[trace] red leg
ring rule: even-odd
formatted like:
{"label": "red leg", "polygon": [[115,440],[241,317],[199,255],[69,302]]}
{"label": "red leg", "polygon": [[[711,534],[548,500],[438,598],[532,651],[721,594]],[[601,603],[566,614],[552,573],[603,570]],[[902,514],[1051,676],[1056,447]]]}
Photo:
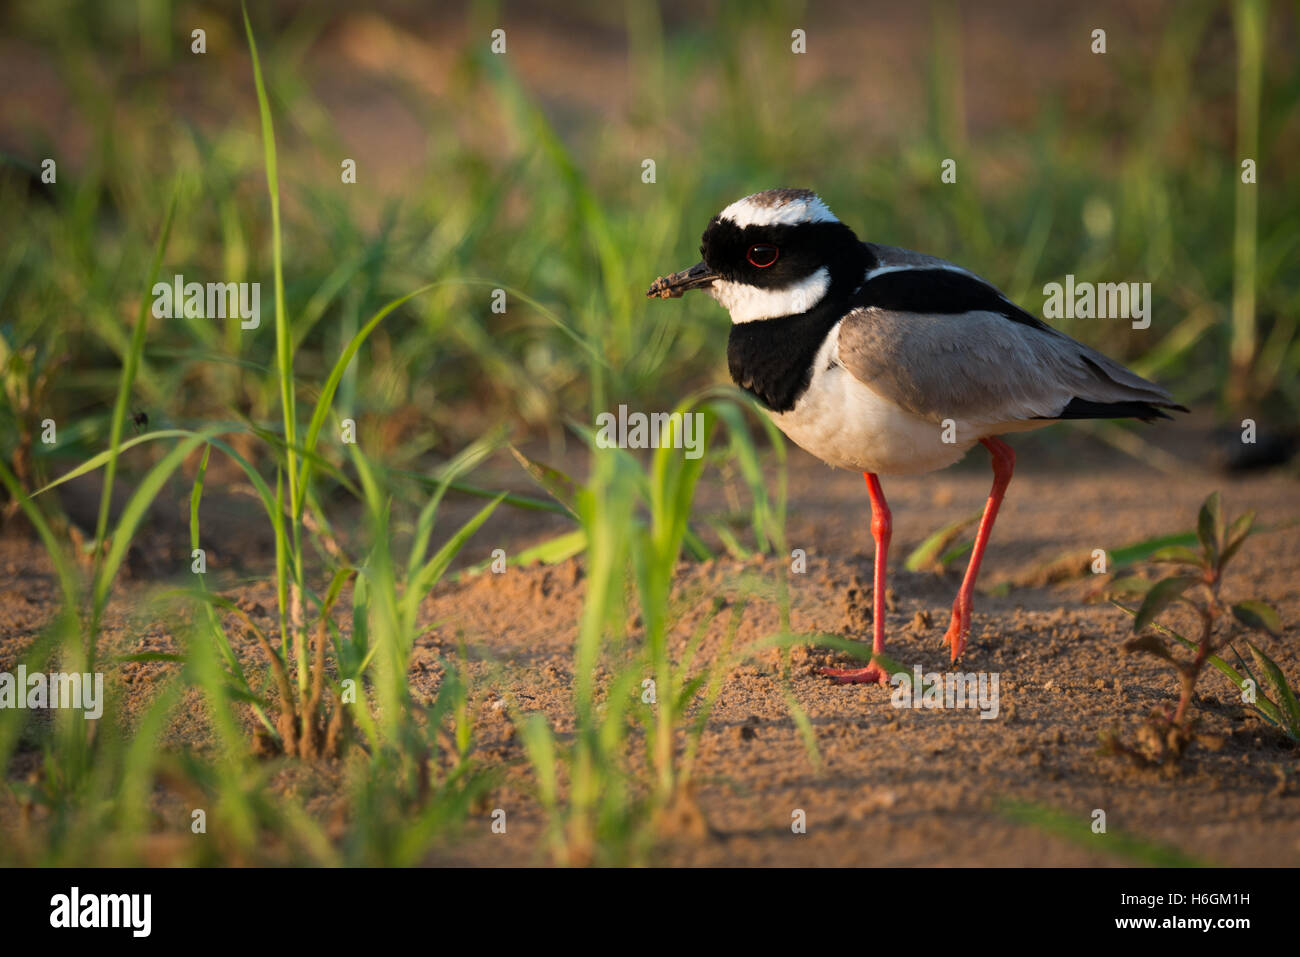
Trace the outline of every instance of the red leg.
{"label": "red leg", "polygon": [[[884,648],[885,603],[887,556],[892,530],[892,518],[877,476],[871,473],[864,473],[871,501],[872,513],[871,529],[875,543],[873,605],[873,654],[883,653]],[[888,684],[889,676],[873,662],[862,668],[852,669],[820,669],[822,674],[828,675],[840,683],[871,683]]]}
{"label": "red leg", "polygon": [[1015,462],[1015,455],[1012,448],[995,436],[979,440],[991,453],[994,479],[990,495],[980,522],[971,557],[961,588],[953,604],[951,623],[942,643],[951,647],[951,658],[954,662],[963,653],[970,628],[974,589],[984,552],[1002,500],[1011,478]]}

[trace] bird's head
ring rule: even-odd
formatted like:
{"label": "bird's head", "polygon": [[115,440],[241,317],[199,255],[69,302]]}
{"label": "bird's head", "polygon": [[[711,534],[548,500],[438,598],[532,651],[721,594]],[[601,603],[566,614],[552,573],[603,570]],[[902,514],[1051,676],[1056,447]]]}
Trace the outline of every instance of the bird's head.
{"label": "bird's head", "polygon": [[862,247],[852,230],[840,222],[818,196],[810,190],[784,188],[755,193],[729,205],[711,220],[701,238],[702,261],[688,269],[657,279],[647,292],[647,297],[672,298],[692,289],[704,289],[729,311],[734,323],[801,314],[815,307],[834,287],[862,280]]}

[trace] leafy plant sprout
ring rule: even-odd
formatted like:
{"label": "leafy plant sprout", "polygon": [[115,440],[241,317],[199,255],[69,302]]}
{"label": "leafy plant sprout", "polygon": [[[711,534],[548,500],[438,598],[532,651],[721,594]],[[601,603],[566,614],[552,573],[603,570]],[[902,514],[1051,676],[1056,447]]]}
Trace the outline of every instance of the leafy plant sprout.
{"label": "leafy plant sprout", "polygon": [[[1215,655],[1245,630],[1280,636],[1283,627],[1277,611],[1265,602],[1251,599],[1228,604],[1220,593],[1225,569],[1254,530],[1255,511],[1248,511],[1226,523],[1219,491],[1208,496],[1199,510],[1196,535],[1199,547],[1168,545],[1153,552],[1148,561],[1173,567],[1173,573],[1155,582],[1134,575],[1111,583],[1110,595],[1142,597],[1136,610],[1112,599],[1113,603],[1133,616],[1133,636],[1124,643],[1125,653],[1145,653],[1170,664],[1178,675],[1180,695],[1175,709],[1157,708],[1144,725],[1141,744],[1136,747],[1122,742],[1113,731],[1103,736],[1104,744],[1110,751],[1127,755],[1139,763],[1168,763],[1177,760],[1196,735],[1197,718],[1188,714],[1198,680],[1207,663],[1213,665],[1233,681],[1256,710],[1290,736],[1300,741],[1300,712],[1295,695],[1275,663],[1252,642],[1247,644],[1274,698],[1258,698],[1259,683],[1238,655],[1246,677]],[[1199,621],[1199,633],[1193,641],[1155,620],[1177,604],[1190,609]],[[1191,652],[1191,656],[1174,654],[1179,646]]]}

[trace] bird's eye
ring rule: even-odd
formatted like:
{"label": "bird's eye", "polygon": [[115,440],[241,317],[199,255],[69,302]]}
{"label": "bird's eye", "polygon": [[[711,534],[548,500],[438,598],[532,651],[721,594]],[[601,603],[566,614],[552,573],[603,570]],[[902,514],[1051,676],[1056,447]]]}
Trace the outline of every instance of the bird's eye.
{"label": "bird's eye", "polygon": [[778,247],[768,244],[755,244],[750,246],[747,252],[747,261],[755,267],[762,268],[769,267],[775,263],[780,255]]}

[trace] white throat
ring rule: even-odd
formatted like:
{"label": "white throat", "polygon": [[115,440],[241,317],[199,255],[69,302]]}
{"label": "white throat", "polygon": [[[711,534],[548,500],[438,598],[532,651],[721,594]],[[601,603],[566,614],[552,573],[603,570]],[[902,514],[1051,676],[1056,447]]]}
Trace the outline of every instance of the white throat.
{"label": "white throat", "polygon": [[788,287],[776,289],[766,289],[746,284],[716,279],[707,290],[715,300],[730,312],[732,321],[736,324],[803,313],[816,306],[826,294],[830,286],[829,268],[823,267],[803,280]]}

